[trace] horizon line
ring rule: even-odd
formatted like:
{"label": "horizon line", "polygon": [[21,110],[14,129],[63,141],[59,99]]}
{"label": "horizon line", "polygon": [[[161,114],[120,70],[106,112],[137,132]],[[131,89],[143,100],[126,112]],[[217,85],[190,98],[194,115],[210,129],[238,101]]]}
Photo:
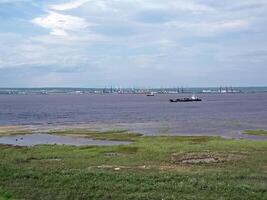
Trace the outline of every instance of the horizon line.
{"label": "horizon line", "polygon": [[211,86],[185,86],[167,87],[158,87],[144,86],[126,87],[122,87],[111,85],[112,86],[100,87],[82,87],[64,86],[60,86],[52,87],[54,86],[44,87],[0,87],[0,89],[108,89],[112,87],[112,88],[131,89],[166,89],[185,88],[221,88],[219,87],[226,88],[230,88],[228,87],[237,88],[263,88],[267,87],[267,85],[265,86],[237,86],[229,85]]}

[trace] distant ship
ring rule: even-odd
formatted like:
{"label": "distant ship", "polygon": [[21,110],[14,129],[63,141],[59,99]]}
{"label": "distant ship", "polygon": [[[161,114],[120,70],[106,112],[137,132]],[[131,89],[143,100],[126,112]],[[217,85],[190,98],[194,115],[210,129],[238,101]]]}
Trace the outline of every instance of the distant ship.
{"label": "distant ship", "polygon": [[151,96],[149,97],[154,96],[156,95],[152,92],[146,95],[147,96]]}
{"label": "distant ship", "polygon": [[173,102],[199,102],[203,100],[199,98],[194,95],[193,96],[189,98],[185,98],[171,99],[168,101]]}

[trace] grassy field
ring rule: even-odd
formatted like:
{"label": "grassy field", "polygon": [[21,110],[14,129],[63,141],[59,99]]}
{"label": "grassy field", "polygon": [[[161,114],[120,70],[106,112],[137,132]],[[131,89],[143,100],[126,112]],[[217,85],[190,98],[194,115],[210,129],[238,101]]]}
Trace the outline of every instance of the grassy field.
{"label": "grassy field", "polygon": [[267,136],[267,131],[263,130],[248,130],[244,132],[244,134],[253,135],[263,136]]}
{"label": "grassy field", "polygon": [[150,137],[145,137],[138,134],[129,134],[124,131],[112,131],[100,133],[81,130],[69,130],[65,131],[51,132],[49,134],[56,134],[88,137],[98,139],[106,139],[132,141],[131,145],[126,146],[86,147],[80,147],[49,145],[42,145],[29,148],[0,145],[0,200],[13,199],[79,199],[100,200],[113,199],[117,200],[132,199],[162,200],[193,199],[239,199],[267,199],[267,141],[228,140],[217,137],[170,137],[166,136]]}

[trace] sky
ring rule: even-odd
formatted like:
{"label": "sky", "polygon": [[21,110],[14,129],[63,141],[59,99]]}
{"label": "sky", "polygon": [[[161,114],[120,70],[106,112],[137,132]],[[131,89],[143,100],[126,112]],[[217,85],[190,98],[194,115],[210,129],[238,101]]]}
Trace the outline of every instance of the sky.
{"label": "sky", "polygon": [[119,87],[174,87],[178,86],[191,87],[218,86],[222,85],[233,86],[267,86],[267,0],[261,0],[152,0],[7,0],[0,0],[0,87],[103,87],[112,85]]}

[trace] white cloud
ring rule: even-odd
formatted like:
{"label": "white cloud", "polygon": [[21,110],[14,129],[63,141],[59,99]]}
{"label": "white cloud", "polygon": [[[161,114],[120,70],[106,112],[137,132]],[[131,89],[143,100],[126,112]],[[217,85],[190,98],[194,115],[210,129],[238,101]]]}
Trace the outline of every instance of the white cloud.
{"label": "white cloud", "polygon": [[53,30],[49,33],[52,35],[61,36],[67,36],[67,35],[66,31],[65,31],[61,29],[51,29]]}
{"label": "white cloud", "polygon": [[244,20],[231,20],[227,21],[223,21],[215,24],[215,22],[213,25],[214,29],[219,29],[226,30],[224,29],[229,30],[227,29],[232,30],[233,30],[241,28],[247,27],[249,26],[249,22]]}
{"label": "white cloud", "polygon": [[72,0],[72,1],[65,3],[59,4],[55,4],[51,6],[49,7],[54,10],[63,11],[77,8],[90,1],[91,0]]}
{"label": "white cloud", "polygon": [[[116,74],[122,74],[126,81],[133,74],[141,80],[148,81],[142,70],[163,70],[160,72],[175,74],[181,78],[185,75],[214,72],[220,67],[225,68],[225,62],[231,67],[241,68],[250,65],[243,62],[244,58],[252,56],[243,56],[244,50],[266,49],[267,42],[266,37],[266,5],[266,0],[225,0],[221,1],[199,0],[78,0],[43,1],[31,0],[38,9],[31,13],[32,18],[31,22],[47,31],[47,33],[41,33],[34,28],[30,29],[28,23],[24,31],[20,32],[23,22],[19,23],[19,29],[15,31],[20,36],[16,39],[0,35],[0,46],[6,47],[0,50],[0,68],[30,68],[37,67],[43,73],[59,69],[63,71],[70,69],[74,71],[81,66],[89,74],[94,70],[99,76],[95,76],[97,80],[113,77],[120,80]],[[262,63],[266,63],[266,57],[261,56],[253,59]],[[238,53],[242,54],[240,60],[232,56]],[[5,31],[5,26],[1,26],[3,32],[14,32],[14,30]],[[162,74],[156,74],[155,79],[161,79]],[[13,2],[8,0],[0,1],[1,2]],[[108,70],[109,75],[103,74]],[[26,0],[13,0],[17,1],[28,1]],[[255,62],[255,66],[260,64]]]}
{"label": "white cloud", "polygon": [[82,18],[69,15],[66,15],[60,14],[56,12],[49,11],[47,16],[41,17],[36,18],[32,20],[33,23],[48,29],[50,29],[50,34],[52,35],[63,36],[67,36],[69,31],[72,32],[77,32],[82,30],[89,26],[89,24]]}
{"label": "white cloud", "polygon": [[190,36],[198,35],[203,36],[207,36],[224,32],[233,31],[237,31],[242,30],[249,27],[250,26],[250,22],[245,20],[226,20],[222,21],[209,21],[189,22],[183,22],[175,21],[167,23],[166,24],[170,27],[175,27],[180,33],[185,33],[185,35]]}
{"label": "white cloud", "polygon": [[69,44],[62,44],[57,46],[49,44],[45,44],[34,40],[26,41],[20,40],[20,38],[13,38],[13,43],[9,42],[9,45],[7,51],[0,52],[1,53],[0,60],[0,68],[16,68],[20,67],[24,68],[31,67],[35,67],[54,66],[55,70],[60,67],[67,68],[79,65],[87,62],[88,56],[83,50],[80,46],[77,46]]}
{"label": "white cloud", "polygon": [[[170,0],[166,2],[160,2],[159,4],[159,8],[172,9],[183,11],[194,12],[198,13],[205,12],[215,12],[215,9],[209,6],[204,4],[200,4],[193,1],[184,0],[176,1],[172,1]],[[153,5],[153,2],[151,2],[151,5]],[[142,2],[139,3],[142,4]]]}
{"label": "white cloud", "polygon": [[23,2],[29,2],[32,0],[0,0],[0,4],[3,3],[10,3]]}

